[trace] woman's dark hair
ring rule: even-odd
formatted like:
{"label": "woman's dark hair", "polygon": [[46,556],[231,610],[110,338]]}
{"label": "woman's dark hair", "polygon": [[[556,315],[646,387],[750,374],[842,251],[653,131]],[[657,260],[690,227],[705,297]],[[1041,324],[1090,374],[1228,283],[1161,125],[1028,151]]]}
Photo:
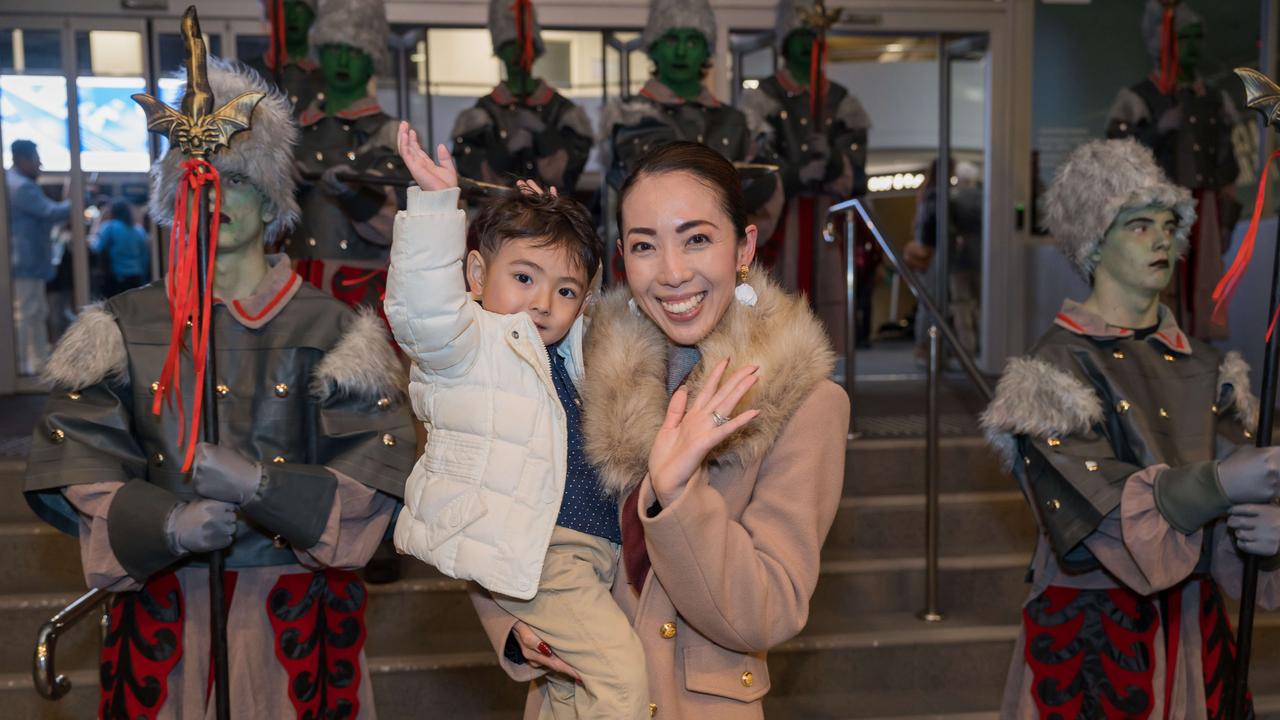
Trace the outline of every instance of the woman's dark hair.
{"label": "woman's dark hair", "polygon": [[110,218],[124,222],[129,225],[133,225],[135,222],[133,215],[132,205],[127,200],[117,200],[111,205],[110,214]]}
{"label": "woman's dark hair", "polygon": [[604,252],[603,245],[587,210],[582,204],[568,196],[554,196],[549,193],[534,194],[515,190],[508,190],[486,199],[471,226],[473,247],[488,261],[507,243],[517,239],[537,240],[536,247],[552,247],[566,250],[574,262],[584,270],[589,281],[601,262]]}
{"label": "woman's dark hair", "polygon": [[642,156],[619,190],[617,212],[617,228],[622,232],[622,209],[629,193],[638,181],[646,177],[680,172],[689,174],[714,191],[725,214],[731,219],[737,238],[743,239],[748,222],[741,181],[734,165],[717,152],[700,143],[685,141],[677,141],[657,146]]}

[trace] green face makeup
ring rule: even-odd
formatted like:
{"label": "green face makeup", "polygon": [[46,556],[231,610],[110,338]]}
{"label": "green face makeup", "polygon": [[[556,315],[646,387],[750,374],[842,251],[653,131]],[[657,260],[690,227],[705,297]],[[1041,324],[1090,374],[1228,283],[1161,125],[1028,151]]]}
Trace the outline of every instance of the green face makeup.
{"label": "green face makeup", "polygon": [[658,80],[686,99],[695,97],[700,93],[703,69],[710,57],[707,40],[699,30],[692,28],[677,28],[667,32],[653,44],[649,51],[649,55],[656,67],[656,75]]}
{"label": "green face makeup", "polygon": [[233,250],[243,247],[248,243],[262,243],[265,227],[268,221],[265,199],[261,192],[246,178],[236,173],[223,173],[221,179],[221,211],[222,215],[217,244],[219,251]]}
{"label": "green face makeup", "polygon": [[1104,237],[1096,256],[1095,285],[1103,276],[1126,294],[1139,298],[1162,291],[1172,279],[1176,262],[1175,235],[1178,225],[1177,218],[1169,208],[1149,206],[1144,208],[1126,209],[1119,214]]}
{"label": "green face makeup", "polygon": [[812,30],[801,29],[790,33],[784,41],[783,50],[785,63],[788,71],[798,83],[805,85],[809,83],[812,61],[812,48],[817,36]]}
{"label": "green face makeup", "polygon": [[1205,34],[1202,24],[1196,23],[1187,26],[1178,32],[1177,40],[1178,46],[1178,61],[1180,72],[1180,79],[1187,80],[1192,79],[1201,60],[1203,43]]}
{"label": "green face makeup", "polygon": [[295,58],[305,57],[308,51],[308,33],[316,15],[309,6],[296,0],[287,0],[284,4],[285,38],[286,47],[290,57]]}
{"label": "green face makeup", "polygon": [[374,73],[373,60],[369,55],[358,49],[344,44],[332,44],[319,47],[320,66],[325,85],[325,110],[330,113],[338,112],[366,95],[368,91],[368,84]]}

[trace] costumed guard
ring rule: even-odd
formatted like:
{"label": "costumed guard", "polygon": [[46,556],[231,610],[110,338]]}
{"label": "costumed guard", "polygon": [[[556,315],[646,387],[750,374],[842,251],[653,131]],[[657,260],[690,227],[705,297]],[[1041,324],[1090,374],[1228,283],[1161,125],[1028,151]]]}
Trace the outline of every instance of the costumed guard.
{"label": "costumed guard", "polygon": [[1232,128],[1240,121],[1236,108],[1224,91],[1207,85],[1197,72],[1205,33],[1202,19],[1183,2],[1172,0],[1148,0],[1142,23],[1145,44],[1156,66],[1147,79],[1120,91],[1109,113],[1107,132],[1108,138],[1133,137],[1152,149],[1165,174],[1176,184],[1191,190],[1197,202],[1199,221],[1191,231],[1189,253],[1166,297],[1187,332],[1200,339],[1225,338],[1227,324],[1212,319],[1212,292],[1223,271],[1223,254],[1227,251],[1234,225],[1239,218],[1240,206],[1235,197],[1235,184],[1239,171],[1231,140]]}
{"label": "costumed guard", "polygon": [[561,193],[572,193],[590,154],[593,138],[590,120],[582,108],[560,94],[543,80],[532,76],[533,61],[545,51],[531,0],[491,0],[489,7],[489,25],[494,51],[506,69],[506,79],[456,118],[452,134],[455,143],[453,155],[462,174],[469,178],[499,185],[514,186],[517,179],[533,179],[545,188],[555,186]]}
{"label": "costumed guard", "polygon": [[309,52],[308,34],[316,16],[318,0],[263,0],[266,17],[272,32],[266,54],[249,62],[249,67],[274,84],[288,97],[296,116],[311,105],[321,91],[323,84],[318,65]]}
{"label": "costumed guard", "polygon": [[1168,182],[1149,150],[1131,139],[1083,144],[1068,158],[1045,197],[1046,223],[1066,256],[1094,288],[1084,303],[1066,300],[1052,327],[1027,356],[1010,360],[982,422],[989,438],[1008,463],[1032,506],[1041,531],[1031,567],[1031,585],[1004,697],[1002,718],[1222,718],[1232,683],[1235,648],[1220,588],[1239,593],[1243,553],[1261,556],[1259,603],[1273,609],[1280,598],[1280,506],[1275,505],[1280,449],[1254,447],[1249,439],[1260,409],[1243,359],[1187,336],[1159,298],[1186,247],[1196,215],[1191,193]]}
{"label": "costumed guard", "polygon": [[[867,136],[871,121],[858,99],[842,86],[826,79],[826,28],[839,17],[839,11],[829,14],[821,4],[799,0],[781,0],[777,7],[777,49],[785,64],[772,76],[759,81],[759,88],[745,91],[740,104],[748,118],[761,118],[760,160],[778,165],[787,203],[782,218],[764,250],[765,261],[787,290],[803,292],[811,298],[835,348],[845,348],[845,266],[842,243],[823,241],[822,234],[830,205],[866,192]],[[869,338],[871,290],[878,253],[860,252],[857,258],[859,299],[858,340]]]}
{"label": "costumed guard", "polygon": [[[266,93],[252,110],[250,128],[233,134],[229,146],[206,161],[189,158],[176,145],[152,167],[151,211],[154,221],[175,227],[166,279],[89,307],[63,336],[45,372],[53,388],[34,437],[25,483],[26,498],[40,517],[79,538],[86,584],[115,592],[101,655],[101,718],[212,718],[209,573],[204,554],[225,549],[231,712],[234,718],[375,717],[372,688],[364,660],[366,590],[353,570],[364,565],[388,527],[414,459],[414,432],[398,382],[400,368],[380,320],[370,312],[358,313],[301,281],[284,255],[266,256],[264,245],[297,220],[292,151],[297,135],[287,99],[245,66],[209,60],[208,87],[219,102],[250,92]],[[209,238],[216,243],[212,312],[184,328],[194,293],[195,253],[182,243],[194,226],[187,197],[193,178],[213,181]],[[203,382],[216,384],[219,444],[197,443]],[[204,377],[201,355],[210,346],[197,338],[202,318],[211,318],[218,377]]]}
{"label": "costumed guard", "polygon": [[[616,238],[613,198],[639,158],[652,147],[679,140],[703,143],[737,164],[756,160],[753,138],[765,133],[760,118],[750,118],[741,111],[720,102],[703,83],[716,51],[716,20],[707,0],[651,0],[641,42],[654,65],[654,74],[635,96],[611,100],[602,112],[600,139],[610,201],[605,213],[606,238]],[[759,227],[761,236],[769,237],[785,200],[775,172],[744,174],[744,193],[751,222]]]}
{"label": "costumed guard", "polygon": [[381,313],[395,212],[404,204],[403,192],[388,185],[361,181],[359,177],[391,176],[409,178],[395,146],[398,121],[385,113],[369,88],[376,69],[385,68],[389,60],[386,45],[389,32],[383,0],[324,0],[310,34],[311,48],[318,55],[325,89],[297,119],[302,134],[296,152],[297,164],[304,181],[300,191],[301,221],[284,246],[297,263],[297,271],[310,282],[352,306],[371,306]]}

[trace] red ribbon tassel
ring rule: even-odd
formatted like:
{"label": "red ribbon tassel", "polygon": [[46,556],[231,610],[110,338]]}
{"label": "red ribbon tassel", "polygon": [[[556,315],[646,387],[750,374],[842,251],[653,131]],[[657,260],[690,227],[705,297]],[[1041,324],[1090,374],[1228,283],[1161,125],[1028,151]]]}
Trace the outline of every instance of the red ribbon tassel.
{"label": "red ribbon tassel", "polygon": [[827,44],[825,36],[819,34],[815,39],[811,49],[810,94],[811,118],[816,132],[821,126],[826,87],[825,68],[827,57]]}
{"label": "red ribbon tassel", "polygon": [[[166,287],[170,305],[171,323],[170,342],[152,406],[152,413],[160,416],[165,400],[173,405],[176,397],[179,430],[178,443],[187,445],[182,468],[184,472],[190,470],[198,437],[210,333],[214,270],[221,211],[220,180],[216,169],[204,159],[190,159],[181,164],[184,171],[176,193],[174,220],[170,236],[168,271]],[[203,185],[210,185],[211,205],[206,283],[202,296],[198,284],[198,264],[197,241],[200,207],[194,200]],[[193,404],[189,427],[185,421],[181,385],[181,357],[184,344],[183,333],[190,327],[190,344],[194,373]]]}
{"label": "red ribbon tassel", "polygon": [[535,57],[533,14],[532,0],[515,0],[512,7],[515,15],[517,31],[517,41],[520,50],[519,63],[522,69],[527,73],[531,73]]}
{"label": "red ribbon tassel", "polygon": [[[1212,298],[1215,302],[1213,317],[1216,323],[1226,324],[1226,310],[1250,262],[1256,246],[1256,237],[1264,205],[1268,173],[1272,163],[1280,154],[1280,150],[1276,150],[1269,158],[1263,169],[1259,183],[1254,208],[1249,227],[1232,263],[1213,291]],[[1269,342],[1277,322],[1277,317],[1272,317],[1265,337]],[[1280,317],[1280,308],[1276,314]]]}
{"label": "red ribbon tassel", "polygon": [[271,30],[267,57],[274,69],[279,70],[283,69],[287,55],[287,46],[285,38],[284,0],[268,0],[269,4],[268,11],[268,18]]}
{"label": "red ribbon tassel", "polygon": [[1160,63],[1160,72],[1157,84],[1159,91],[1166,95],[1172,94],[1176,88],[1179,71],[1178,48],[1176,26],[1176,12],[1175,7],[1171,6],[1165,9],[1161,32]]}

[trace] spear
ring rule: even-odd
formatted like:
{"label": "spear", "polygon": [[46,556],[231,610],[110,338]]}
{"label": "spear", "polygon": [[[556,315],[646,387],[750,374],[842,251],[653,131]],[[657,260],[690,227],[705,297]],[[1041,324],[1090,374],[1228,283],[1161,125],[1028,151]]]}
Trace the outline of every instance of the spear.
{"label": "spear", "polygon": [[[1245,554],[1237,633],[1235,666],[1227,717],[1239,720],[1248,715],[1247,688],[1259,569],[1258,556]],[[1269,312],[1270,324],[1266,335],[1260,411],[1254,440],[1258,448],[1271,445],[1277,392],[1277,377],[1280,346],[1274,332],[1280,301],[1280,227],[1279,225],[1272,272]],[[1214,293],[1216,316],[1222,310],[1236,287],[1253,252],[1257,230],[1263,208],[1269,159],[1260,175],[1258,192],[1252,219],[1236,258]],[[1280,116],[1280,87],[1264,74],[1249,68],[1236,68],[1235,72],[1246,87],[1247,106],[1262,113],[1265,125],[1275,125]]]}
{"label": "spear", "polygon": [[[218,222],[210,213],[210,185],[219,192],[217,171],[209,162],[220,149],[228,146],[231,136],[250,127],[252,111],[265,94],[247,91],[214,111],[214,97],[208,80],[206,51],[194,5],[185,11],[181,26],[186,52],[187,86],[178,111],[147,94],[133,95],[146,114],[150,131],[166,136],[171,144],[189,157],[177,196],[167,283],[170,290],[172,332],[170,354],[152,412],[159,413],[163,396],[176,393],[181,414],[180,363],[183,334],[189,326],[196,381],[193,391],[192,423],[185,438],[189,446],[183,470],[189,469],[198,426],[203,441],[218,444],[218,420],[215,383],[203,379],[217,377],[211,310],[214,248],[210,248],[211,222],[216,230]],[[223,582],[225,560],[223,550],[208,554],[214,683],[217,719],[229,720],[230,712],[225,596]],[[190,190],[194,192],[196,220],[193,248],[185,235],[189,228],[190,215],[184,211]]]}

